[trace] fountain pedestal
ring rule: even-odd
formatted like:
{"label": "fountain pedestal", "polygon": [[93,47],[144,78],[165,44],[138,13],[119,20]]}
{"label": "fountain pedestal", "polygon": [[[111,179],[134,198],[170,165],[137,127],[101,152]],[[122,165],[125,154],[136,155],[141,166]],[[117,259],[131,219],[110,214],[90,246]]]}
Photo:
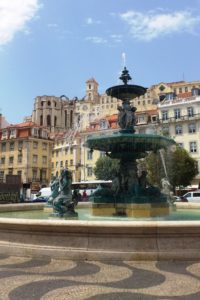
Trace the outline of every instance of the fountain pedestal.
{"label": "fountain pedestal", "polygon": [[138,218],[149,218],[159,216],[164,216],[168,215],[170,211],[170,207],[168,203],[156,203],[136,204],[134,203],[130,204],[126,204],[120,203],[116,204],[112,203],[92,203],[91,209],[90,210],[92,215],[95,216],[124,216]]}

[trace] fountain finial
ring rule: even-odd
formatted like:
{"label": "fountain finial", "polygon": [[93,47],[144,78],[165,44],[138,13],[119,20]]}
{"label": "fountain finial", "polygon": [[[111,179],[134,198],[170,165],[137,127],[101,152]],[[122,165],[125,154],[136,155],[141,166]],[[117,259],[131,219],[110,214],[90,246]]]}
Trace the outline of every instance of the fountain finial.
{"label": "fountain finial", "polygon": [[120,81],[121,79],[126,86],[128,82],[128,81],[132,79],[130,75],[129,76],[129,72],[126,68],[125,66],[120,77],[119,76]]}

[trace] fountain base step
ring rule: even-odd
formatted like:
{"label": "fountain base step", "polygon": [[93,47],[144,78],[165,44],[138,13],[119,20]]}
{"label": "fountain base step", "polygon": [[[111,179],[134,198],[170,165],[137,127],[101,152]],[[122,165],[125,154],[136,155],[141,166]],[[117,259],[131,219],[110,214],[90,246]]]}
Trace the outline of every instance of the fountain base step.
{"label": "fountain base step", "polygon": [[160,216],[165,216],[169,214],[170,212],[170,207],[168,203],[156,203],[134,204],[128,204],[120,203],[116,204],[108,203],[92,203],[91,208],[91,214],[94,216],[122,216],[133,217],[144,218]]}

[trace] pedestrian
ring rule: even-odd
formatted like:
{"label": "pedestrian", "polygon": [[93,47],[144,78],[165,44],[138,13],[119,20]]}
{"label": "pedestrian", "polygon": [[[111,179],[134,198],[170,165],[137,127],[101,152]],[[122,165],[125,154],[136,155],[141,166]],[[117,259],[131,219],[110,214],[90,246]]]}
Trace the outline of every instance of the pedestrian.
{"label": "pedestrian", "polygon": [[88,196],[86,190],[84,190],[82,196],[83,201],[87,201],[88,200]]}

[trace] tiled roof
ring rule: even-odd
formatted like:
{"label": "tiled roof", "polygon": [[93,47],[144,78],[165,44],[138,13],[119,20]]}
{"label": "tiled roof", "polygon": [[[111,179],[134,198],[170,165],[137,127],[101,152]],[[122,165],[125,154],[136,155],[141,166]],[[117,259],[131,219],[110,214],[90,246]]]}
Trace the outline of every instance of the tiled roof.
{"label": "tiled roof", "polygon": [[180,98],[185,98],[193,96],[192,95],[192,93],[190,92],[184,92],[186,93],[182,93],[178,94],[179,99]]}
{"label": "tiled roof", "polygon": [[40,127],[40,126],[31,121],[27,121],[29,122],[25,122],[16,124],[11,124],[5,128],[20,128],[35,127]]}

